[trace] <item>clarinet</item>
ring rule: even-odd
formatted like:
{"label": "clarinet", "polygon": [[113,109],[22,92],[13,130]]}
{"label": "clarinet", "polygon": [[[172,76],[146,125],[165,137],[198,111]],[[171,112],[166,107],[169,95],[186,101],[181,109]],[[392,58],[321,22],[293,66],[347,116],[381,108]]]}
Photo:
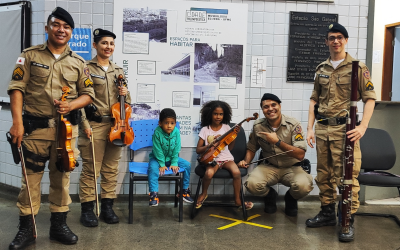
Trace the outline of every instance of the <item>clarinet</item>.
{"label": "clarinet", "polygon": [[[341,188],[342,192],[341,211],[341,228],[343,233],[349,233],[350,222],[351,216],[352,192],[352,186],[353,184],[352,175],[354,163],[354,146],[355,142],[350,140],[345,133],[345,148],[344,163],[343,176],[341,181],[342,186]],[[358,82],[358,75],[359,61],[352,61],[351,87],[350,110],[347,120],[346,127],[346,133],[351,130],[355,129],[356,123],[357,96]]]}

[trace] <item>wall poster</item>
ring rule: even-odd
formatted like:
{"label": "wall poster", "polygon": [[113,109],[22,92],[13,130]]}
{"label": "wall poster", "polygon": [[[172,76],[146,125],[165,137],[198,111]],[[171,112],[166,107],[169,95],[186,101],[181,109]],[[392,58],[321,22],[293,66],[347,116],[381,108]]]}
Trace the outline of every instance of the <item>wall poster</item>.
{"label": "wall poster", "polygon": [[131,92],[133,112],[131,119],[135,120],[150,119],[158,119],[159,112],[164,108],[173,108],[181,125],[180,131],[183,147],[195,147],[197,143],[200,124],[200,110],[203,104],[210,100],[224,100],[233,105],[233,117],[232,122],[236,123],[244,118],[245,80],[247,25],[247,4],[192,1],[154,0],[145,1],[137,0],[128,1],[122,0],[114,0],[114,32],[117,36],[116,41],[117,46],[113,57],[116,63],[123,68],[128,82],[128,87]]}

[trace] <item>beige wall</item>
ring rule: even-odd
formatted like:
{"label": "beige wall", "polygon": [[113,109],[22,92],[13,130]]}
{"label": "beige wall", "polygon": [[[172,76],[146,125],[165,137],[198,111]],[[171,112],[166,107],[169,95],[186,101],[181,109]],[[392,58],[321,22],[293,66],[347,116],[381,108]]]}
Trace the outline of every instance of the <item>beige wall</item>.
{"label": "beige wall", "polygon": [[382,77],[383,53],[385,25],[400,22],[400,16],[398,12],[400,8],[400,0],[376,0],[375,3],[374,31],[373,44],[373,52],[380,51],[379,63],[372,63],[372,81],[374,85],[378,100],[381,100]]}

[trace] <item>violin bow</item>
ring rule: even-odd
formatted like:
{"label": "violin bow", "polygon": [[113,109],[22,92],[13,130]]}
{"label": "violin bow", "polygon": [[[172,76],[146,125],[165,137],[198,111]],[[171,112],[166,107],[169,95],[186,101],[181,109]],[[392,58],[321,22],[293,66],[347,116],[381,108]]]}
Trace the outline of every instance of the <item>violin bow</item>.
{"label": "violin bow", "polygon": [[255,161],[245,164],[245,166],[249,166],[251,164],[260,162],[266,160],[266,159],[274,157],[280,155],[285,154],[294,150],[290,150],[280,153],[267,157],[264,158],[259,160]]}
{"label": "violin bow", "polygon": [[96,211],[96,216],[99,217],[99,203],[98,196],[97,181],[97,177],[95,163],[95,155],[94,144],[94,140],[93,131],[91,127],[91,134],[90,139],[92,152],[92,156],[93,168],[94,175],[95,193]]}
{"label": "violin bow", "polygon": [[32,219],[33,225],[32,230],[33,236],[36,240],[37,236],[37,232],[35,219],[31,196],[30,191],[26,170],[24,158],[22,147],[22,144],[18,149],[21,160],[21,166],[24,177],[28,195],[31,212]]}

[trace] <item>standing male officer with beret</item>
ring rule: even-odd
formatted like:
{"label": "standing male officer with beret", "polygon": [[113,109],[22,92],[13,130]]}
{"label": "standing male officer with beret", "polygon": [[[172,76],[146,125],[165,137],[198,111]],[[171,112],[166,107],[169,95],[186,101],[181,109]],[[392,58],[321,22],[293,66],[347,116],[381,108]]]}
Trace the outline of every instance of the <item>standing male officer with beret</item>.
{"label": "standing male officer with beret", "polygon": [[281,183],[290,188],[286,193],[284,198],[285,202],[285,213],[289,216],[297,216],[298,209],[297,200],[303,198],[312,191],[312,176],[302,169],[302,161],[304,158],[307,146],[303,136],[301,124],[294,118],[281,114],[281,100],[274,94],[267,93],[262,97],[260,105],[265,118],[256,120],[248,142],[246,155],[244,160],[238,163],[238,167],[245,167],[254,157],[257,150],[261,147],[262,151],[262,157],[268,157],[286,151],[292,150],[293,151],[269,159],[255,168],[250,174],[244,185],[250,193],[259,196],[265,196],[265,207],[264,211],[267,213],[275,213],[277,209],[276,204],[277,193],[271,186]]}
{"label": "standing male officer with beret", "polygon": [[[34,213],[37,214],[40,206],[40,186],[46,162],[50,160],[48,165],[50,182],[49,199],[51,215],[50,239],[58,241],[64,244],[75,244],[79,238],[69,229],[66,223],[67,215],[71,201],[69,194],[70,174],[62,171],[60,166],[56,166],[57,157],[56,144],[56,129],[60,114],[65,116],[73,124],[71,145],[76,159],[80,151],[74,148],[78,131],[79,116],[77,110],[91,103],[94,96],[93,85],[87,68],[84,59],[72,51],[67,44],[70,39],[74,26],[74,22],[70,14],[64,9],[58,7],[49,15],[45,29],[48,34],[48,40],[44,44],[35,46],[25,49],[17,60],[8,91],[11,101],[11,108],[13,123],[10,132],[13,142],[21,146],[24,153],[28,179]],[[14,240],[9,244],[9,249],[21,249],[35,242],[32,231],[33,224],[25,180],[22,177],[22,184],[17,204],[20,211],[20,219],[19,230]],[[70,92],[66,101],[60,101],[63,86],[69,86]]]}
{"label": "standing male officer with beret", "polygon": [[[338,23],[331,23],[327,32],[325,43],[329,47],[330,57],[317,66],[313,92],[310,100],[307,133],[307,144],[313,148],[312,142],[315,142],[313,127],[315,118],[318,122],[315,126],[317,157],[317,176],[315,180],[320,190],[321,210],[315,217],[306,221],[307,227],[335,226],[336,222],[335,204],[336,196],[336,186],[340,184],[343,172],[344,143],[346,126],[346,113],[341,111],[350,109],[351,80],[352,64],[353,58],[345,52],[345,46],[348,41],[348,34],[346,29]],[[359,62],[359,71],[358,99],[365,103],[362,121],[354,130],[347,132],[347,136],[356,142],[354,149],[354,160],[355,164],[353,168],[352,202],[350,228],[349,233],[339,232],[339,241],[352,241],[354,237],[354,216],[359,206],[358,194],[360,187],[357,179],[361,166],[361,154],[359,140],[364,135],[373,112],[376,98],[374,87],[370,79],[370,72],[364,63]]]}

